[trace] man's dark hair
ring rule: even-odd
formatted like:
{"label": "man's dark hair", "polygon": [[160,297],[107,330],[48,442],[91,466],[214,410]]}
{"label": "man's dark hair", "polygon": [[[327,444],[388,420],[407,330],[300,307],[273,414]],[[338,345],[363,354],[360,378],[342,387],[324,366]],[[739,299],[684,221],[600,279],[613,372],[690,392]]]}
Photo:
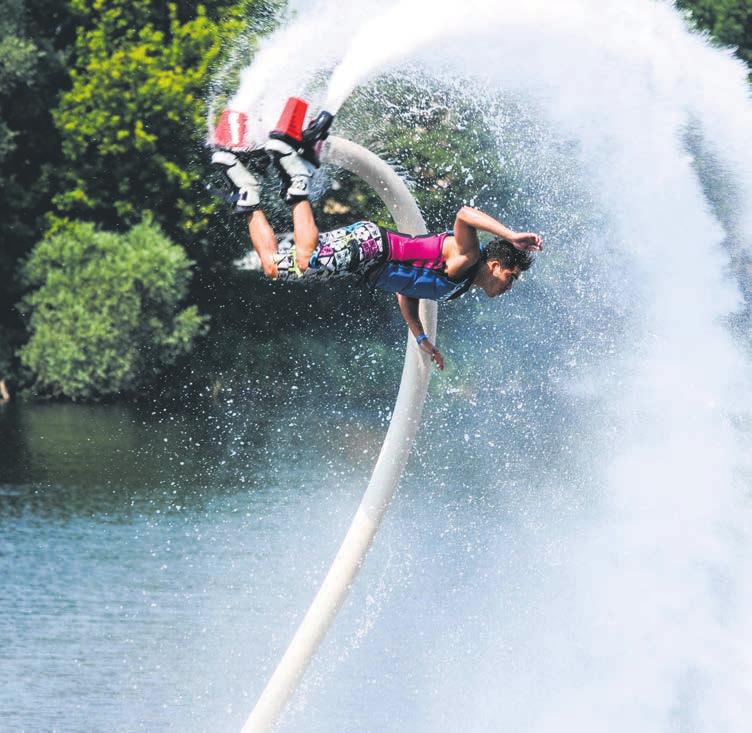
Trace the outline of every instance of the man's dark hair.
{"label": "man's dark hair", "polygon": [[488,243],[485,247],[485,260],[499,260],[504,268],[511,269],[515,267],[519,267],[521,271],[526,271],[532,266],[535,258],[527,252],[516,249],[509,241],[501,238],[495,238]]}

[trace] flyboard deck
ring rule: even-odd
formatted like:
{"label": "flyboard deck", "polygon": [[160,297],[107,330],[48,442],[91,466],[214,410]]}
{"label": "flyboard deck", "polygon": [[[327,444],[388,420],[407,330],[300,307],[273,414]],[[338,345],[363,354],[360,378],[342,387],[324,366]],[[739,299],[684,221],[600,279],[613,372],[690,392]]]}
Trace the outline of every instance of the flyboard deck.
{"label": "flyboard deck", "polygon": [[[305,157],[317,156],[321,145],[328,135],[334,116],[323,110],[304,127],[309,106],[306,101],[296,97],[289,97],[283,111],[275,127],[269,134],[270,138],[282,140],[298,150]],[[267,138],[259,139],[259,130],[252,130],[247,112],[227,108],[222,112],[218,121],[209,138],[209,144],[215,147],[235,151],[250,151],[264,147]]]}
{"label": "flyboard deck", "polygon": [[[291,97],[287,101],[281,116],[272,132],[260,131],[259,125],[251,125],[247,112],[228,108],[222,112],[216,125],[209,135],[208,145],[216,150],[229,151],[233,153],[246,165],[255,165],[262,173],[270,159],[264,153],[264,148],[269,139],[282,141],[282,151],[277,147],[276,157],[286,154],[292,148],[303,158],[316,167],[320,166],[319,157],[323,141],[327,138],[334,116],[323,110],[304,127],[308,106],[307,102],[299,98]],[[237,203],[239,192],[231,189],[228,193],[208,185],[209,192],[233,206]],[[235,213],[242,213],[237,208]]]}

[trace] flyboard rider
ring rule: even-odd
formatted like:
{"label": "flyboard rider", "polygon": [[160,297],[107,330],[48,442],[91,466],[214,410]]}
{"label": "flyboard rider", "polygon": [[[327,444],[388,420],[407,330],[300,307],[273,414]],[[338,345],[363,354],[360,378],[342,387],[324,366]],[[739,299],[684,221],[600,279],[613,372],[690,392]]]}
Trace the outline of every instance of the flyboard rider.
{"label": "flyboard rider", "polygon": [[[291,97],[265,148],[249,150],[243,146],[247,117],[242,113],[225,110],[214,133],[212,162],[220,167],[231,187],[231,193],[225,198],[233,204],[235,213],[247,216],[250,239],[266,275],[279,280],[321,281],[332,277],[353,276],[377,289],[396,293],[401,313],[421,349],[429,354],[440,370],[444,368],[443,356],[427,337],[419,317],[419,299],[446,301],[460,297],[472,287],[480,288],[491,298],[508,292],[518,277],[534,263],[530,253],[543,250],[538,234],[514,231],[492,217],[474,208],[463,206],[457,213],[452,230],[434,234],[412,236],[382,228],[370,221],[360,221],[329,232],[319,232],[309,199],[310,181],[319,164],[318,150],[327,136],[334,117],[324,110],[303,130],[307,102]],[[291,206],[295,243],[283,250],[260,204],[261,182],[271,159],[282,181],[281,197]],[[488,232],[496,237],[483,247],[479,242],[478,231]]]}

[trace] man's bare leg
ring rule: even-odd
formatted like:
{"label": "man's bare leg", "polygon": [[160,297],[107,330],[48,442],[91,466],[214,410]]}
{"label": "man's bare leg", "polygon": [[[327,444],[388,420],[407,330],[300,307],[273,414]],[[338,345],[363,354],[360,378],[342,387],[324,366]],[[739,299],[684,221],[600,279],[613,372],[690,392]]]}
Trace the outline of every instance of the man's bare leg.
{"label": "man's bare leg", "polygon": [[297,265],[301,271],[305,271],[308,267],[309,260],[318,242],[319,230],[316,223],[310,202],[306,199],[293,204],[292,209],[293,226]]}
{"label": "man's bare leg", "polygon": [[277,238],[263,211],[255,208],[248,216],[248,226],[251,242],[260,259],[264,273],[269,277],[276,278],[278,274],[277,264],[274,260],[274,256],[277,252],[278,244]]}

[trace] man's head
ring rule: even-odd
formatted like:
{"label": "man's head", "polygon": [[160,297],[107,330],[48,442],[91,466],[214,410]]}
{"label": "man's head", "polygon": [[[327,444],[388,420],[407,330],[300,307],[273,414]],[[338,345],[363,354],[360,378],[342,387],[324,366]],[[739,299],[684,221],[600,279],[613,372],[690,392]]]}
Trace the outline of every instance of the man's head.
{"label": "man's head", "polygon": [[528,270],[532,265],[535,259],[529,253],[517,249],[508,241],[497,237],[486,245],[483,254],[484,260],[481,265],[480,277],[475,280],[489,297],[495,297],[509,291],[522,272]]}

